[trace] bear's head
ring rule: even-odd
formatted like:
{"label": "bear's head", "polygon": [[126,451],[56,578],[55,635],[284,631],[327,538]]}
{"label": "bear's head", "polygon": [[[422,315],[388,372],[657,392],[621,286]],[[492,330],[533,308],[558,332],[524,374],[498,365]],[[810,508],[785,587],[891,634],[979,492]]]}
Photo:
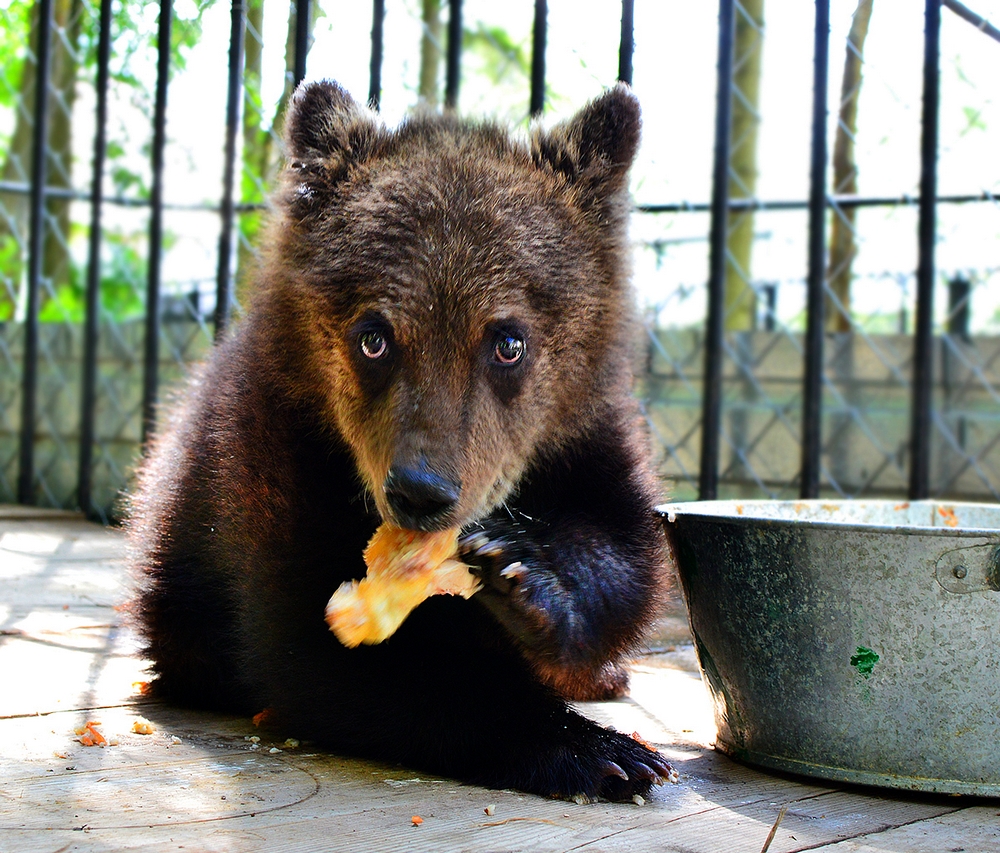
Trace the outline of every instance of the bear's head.
{"label": "bear's head", "polygon": [[346,442],[382,517],[406,527],[428,530],[467,524],[495,509],[514,491],[530,466],[577,440],[614,413],[630,387],[632,299],[628,282],[627,175],[639,142],[640,115],[637,101],[624,84],[606,92],[565,123],[521,141],[495,124],[462,121],[451,115],[419,115],[390,130],[333,82],[303,84],[294,94],[286,122],[286,164],[264,284],[288,306],[302,332],[294,354],[298,379],[320,402],[324,419]]}

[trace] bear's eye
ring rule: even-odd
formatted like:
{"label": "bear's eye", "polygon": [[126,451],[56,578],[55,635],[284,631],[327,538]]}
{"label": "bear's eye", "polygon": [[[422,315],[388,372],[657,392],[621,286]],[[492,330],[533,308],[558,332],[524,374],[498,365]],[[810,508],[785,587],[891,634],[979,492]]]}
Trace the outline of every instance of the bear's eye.
{"label": "bear's eye", "polygon": [[374,360],[384,357],[388,351],[388,343],[385,337],[382,333],[375,331],[368,331],[361,334],[359,338],[359,347],[363,355],[367,358]]}
{"label": "bear's eye", "polygon": [[503,335],[497,341],[494,347],[494,359],[500,364],[509,366],[517,364],[523,358],[525,351],[525,343],[522,338],[512,335]]}

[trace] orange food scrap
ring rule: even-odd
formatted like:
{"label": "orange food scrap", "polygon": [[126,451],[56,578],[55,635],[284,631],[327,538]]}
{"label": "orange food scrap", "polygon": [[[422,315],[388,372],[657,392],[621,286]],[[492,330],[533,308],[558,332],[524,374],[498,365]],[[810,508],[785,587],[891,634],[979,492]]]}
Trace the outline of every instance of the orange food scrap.
{"label": "orange food scrap", "polygon": [[85,746],[107,746],[107,740],[96,727],[101,725],[100,721],[88,721],[85,725],[75,729],[75,733],[79,736],[78,739],[81,744]]}
{"label": "orange food scrap", "polygon": [[418,815],[413,815],[411,818],[412,826],[420,826],[424,822],[422,817]]}
{"label": "orange food scrap", "polygon": [[253,724],[256,728],[274,721],[274,710],[270,708],[266,708],[254,715],[252,719]]}
{"label": "orange food scrap", "polygon": [[428,597],[441,594],[460,595],[467,598],[479,589],[479,581],[457,557],[458,529],[429,532],[419,532],[384,524],[379,527],[363,552],[368,571],[365,578],[341,584],[326,607],[326,621],[339,640],[348,647],[382,642],[394,633],[413,609]]}
{"label": "orange food scrap", "polygon": [[944,524],[949,527],[959,527],[959,521],[953,508],[947,507],[940,507],[938,511],[944,520]]}
{"label": "orange food scrap", "polygon": [[149,681],[137,681],[132,683],[132,687],[133,691],[141,695],[149,695],[152,691],[152,687]]}
{"label": "orange food scrap", "polygon": [[634,740],[649,750],[653,752],[658,752],[657,748],[643,738],[639,733],[635,731],[629,736]]}
{"label": "orange food scrap", "polygon": [[131,731],[138,734],[147,735],[155,733],[156,729],[154,724],[142,716],[138,716],[133,722]]}
{"label": "orange food scrap", "polygon": [[894,506],[895,511],[908,509],[910,505],[909,502],[904,502]]}

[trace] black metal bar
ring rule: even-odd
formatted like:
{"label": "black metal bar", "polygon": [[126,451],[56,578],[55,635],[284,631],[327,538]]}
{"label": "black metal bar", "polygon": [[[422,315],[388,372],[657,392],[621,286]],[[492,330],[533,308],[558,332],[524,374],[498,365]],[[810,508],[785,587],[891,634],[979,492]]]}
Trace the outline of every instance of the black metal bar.
{"label": "black metal bar", "polygon": [[107,149],[107,120],[112,11],[112,0],[102,0],[100,7],[96,83],[95,133],[93,154],[88,266],[85,298],[84,347],[82,370],[82,391],[77,503],[80,509],[90,518],[96,514],[92,505],[92,467],[96,409],[97,350],[99,341],[100,289],[100,254],[102,242],[102,228],[103,179]]}
{"label": "black metal bar", "polygon": [[172,6],[171,0],[160,0],[160,7],[157,40],[157,74],[151,159],[152,163],[151,205],[146,307],[145,340],[143,369],[142,438],[144,445],[151,435],[155,425],[155,413],[158,385],[160,322],[161,269],[163,238],[163,188],[164,152],[166,141],[166,116],[171,46]]}
{"label": "black metal bar", "polygon": [[926,0],[923,82],[920,196],[918,235],[917,298],[915,326],[913,389],[910,446],[910,473],[909,496],[916,501],[929,495],[930,445],[932,423],[933,341],[933,297],[935,269],[937,158],[939,103],[940,16],[940,0]]}
{"label": "black metal bar", "polygon": [[36,80],[29,217],[28,266],[24,356],[23,363],[18,485],[18,502],[24,504],[34,504],[34,447],[38,375],[37,371],[38,353],[40,293],[44,250],[44,189],[47,178],[48,92],[51,73],[50,61],[52,26],[52,0],[39,0],[36,54]]}
{"label": "black metal bar", "polygon": [[457,108],[461,74],[462,36],[462,0],[449,0],[449,11],[446,70],[445,106],[452,109]]}
{"label": "black metal bar", "polygon": [[710,264],[708,286],[708,314],[706,322],[705,369],[703,388],[701,459],[699,477],[699,497],[704,500],[715,499],[717,494],[722,393],[724,295],[727,237],[731,117],[732,113],[732,78],[734,62],[734,0],[720,0],[717,69],[717,88],[710,240]]}
{"label": "black metal bar", "polygon": [[948,285],[948,300],[947,331],[949,335],[966,343],[970,341],[970,333],[969,324],[971,315],[970,302],[972,286],[970,280],[960,274],[949,280]]}
{"label": "black metal bar", "polygon": [[547,0],[535,0],[532,45],[531,87],[529,112],[532,118],[541,115],[544,108],[545,98],[545,56],[547,37]]}
{"label": "black metal bar", "polygon": [[634,30],[634,0],[622,0],[621,33],[620,39],[618,79],[632,86],[633,78]]}
{"label": "black metal bar", "polygon": [[821,451],[822,386],[824,363],[826,231],[826,187],[829,48],[830,20],[829,0],[815,0],[812,127],[808,240],[807,315],[803,387],[800,492],[801,498],[816,498],[819,494]]}
{"label": "black metal bar", "polygon": [[776,328],[778,286],[775,282],[762,285],[761,292],[764,298],[764,315],[762,325],[763,330],[769,332],[774,332]]}
{"label": "black metal bar", "polygon": [[310,45],[311,19],[310,21],[311,4],[312,0],[295,0],[296,16],[295,43],[294,80],[295,87],[305,79],[306,71],[307,57]]}
{"label": "black metal bar", "polygon": [[235,204],[236,148],[240,119],[240,109],[243,96],[242,83],[246,22],[246,10],[243,0],[231,0],[231,16],[223,184],[223,194],[221,202],[221,226],[216,286],[216,303],[214,319],[214,334],[217,341],[224,334],[230,318],[232,298],[232,265]]}
{"label": "black metal bar", "polygon": [[942,0],[942,5],[950,10],[974,26],[982,32],[995,40],[1000,41],[1000,29],[994,26],[986,19],[956,0]]}
{"label": "black metal bar", "polygon": [[373,0],[373,18],[371,36],[370,81],[368,102],[372,109],[379,110],[381,94],[381,73],[383,57],[385,6],[385,0]]}

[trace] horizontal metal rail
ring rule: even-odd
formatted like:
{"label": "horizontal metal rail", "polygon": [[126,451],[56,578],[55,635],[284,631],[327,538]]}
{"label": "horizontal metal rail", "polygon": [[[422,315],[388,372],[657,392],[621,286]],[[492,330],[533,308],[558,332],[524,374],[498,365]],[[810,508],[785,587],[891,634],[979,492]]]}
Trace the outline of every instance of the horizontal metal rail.
{"label": "horizontal metal rail", "polygon": [[[840,208],[920,206],[920,195],[870,196],[835,194],[826,196],[827,207]],[[771,200],[751,198],[730,198],[727,202],[727,209],[734,212],[808,210],[810,203],[809,199],[783,199]],[[680,201],[661,203],[638,203],[633,209],[640,213],[694,213],[711,212],[712,202],[697,202]],[[938,195],[935,199],[936,204],[958,204],[991,202],[1000,204],[1000,195],[986,190],[977,193]],[[189,202],[163,202],[163,210],[218,213],[222,210],[220,204]],[[86,191],[57,187],[47,187],[44,192],[45,198],[62,199],[86,202],[92,201],[92,194]],[[149,207],[151,203],[148,199],[104,195],[101,200],[106,204],[128,207]],[[0,181],[0,193],[30,195],[30,185],[26,183]],[[268,209],[268,203],[234,203],[234,213],[249,213]]]}
{"label": "horizontal metal rail", "polygon": [[[834,195],[826,196],[827,207],[850,208],[886,206],[920,206],[921,200],[920,195],[880,196]],[[727,208],[732,211],[771,211],[808,210],[810,203],[808,199],[763,200],[759,199],[736,198],[728,200]],[[712,202],[676,202],[672,203],[637,204],[634,210],[643,213],[712,212]],[[1000,203],[1000,195],[985,190],[977,194],[938,195],[934,201],[938,204],[958,204],[984,202]]]}
{"label": "horizontal metal rail", "polygon": [[[92,201],[92,195],[89,191],[50,186],[43,189],[43,194],[46,199],[52,199],[88,202]],[[222,209],[220,204],[193,202],[181,203],[164,201],[161,206],[164,210],[187,211],[201,211],[219,213]],[[102,195],[101,200],[106,204],[128,207],[152,207],[152,199],[113,195]],[[0,193],[7,193],[19,195],[30,195],[31,191],[29,183],[0,181]],[[267,204],[255,203],[238,203],[234,205],[235,212],[252,212],[266,208]]]}

